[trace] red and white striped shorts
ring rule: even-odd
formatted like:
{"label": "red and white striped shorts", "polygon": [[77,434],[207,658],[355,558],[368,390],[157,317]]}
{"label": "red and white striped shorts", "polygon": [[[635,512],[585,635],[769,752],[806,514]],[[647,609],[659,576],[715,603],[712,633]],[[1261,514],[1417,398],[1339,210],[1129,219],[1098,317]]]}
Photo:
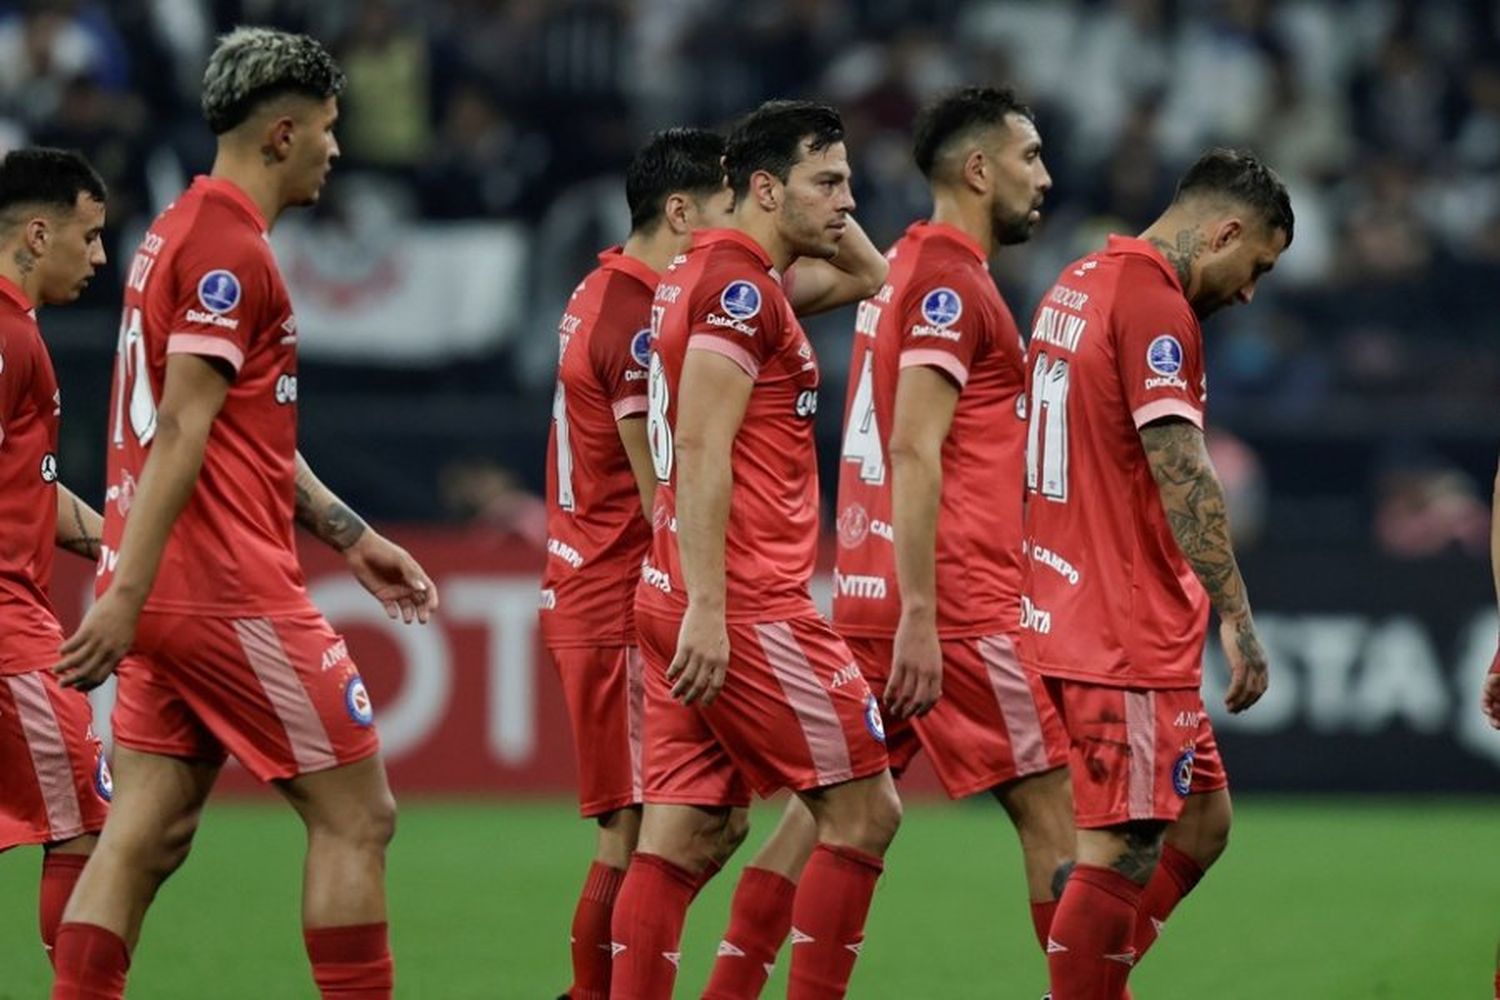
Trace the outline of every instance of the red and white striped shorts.
{"label": "red and white striped shorts", "polygon": [[1066,728],[1071,741],[1070,764],[1076,826],[1083,829],[1099,829],[1137,820],[1176,821],[1187,796],[1224,789],[1228,783],[1212,728],[1197,689],[1128,689],[1050,677],[1045,682],[1047,691]]}
{"label": "red and white striped shorts", "polygon": [[[1011,638],[1003,633],[981,637],[942,640],[943,677],[941,698],[927,716],[887,723],[886,736],[892,771],[900,775],[920,751],[924,749],[946,793],[954,800],[1022,778],[1066,765],[1070,748],[1067,735],[1045,691],[1042,679],[1021,667]],[[891,669],[894,640],[887,638],[845,637],[873,691],[883,700]]]}
{"label": "red and white striped shorts", "polygon": [[708,707],[684,706],[673,699],[666,672],[676,651],[680,619],[643,614],[637,609],[637,623],[646,676],[645,759],[645,800],[650,803],[720,806],[748,805],[751,791],[764,796],[782,788],[811,790],[877,774],[888,767],[880,709],[849,649],[823,618],[815,615],[787,621],[729,624],[730,661],[726,682],[717,699]]}
{"label": "red and white striped shorts", "polygon": [[112,788],[108,764],[102,746],[92,731],[92,711],[86,696],[75,690],[62,688],[48,669],[0,676],[0,851],[19,845],[55,843],[102,829]]}
{"label": "red and white striped shorts", "polygon": [[111,722],[116,743],[138,751],[199,760],[222,761],[229,752],[260,780],[268,781],[321,771],[369,757],[380,749],[370,697],[344,641],[311,606],[305,611],[272,617],[228,618],[143,612],[132,653],[118,667],[119,688]]}

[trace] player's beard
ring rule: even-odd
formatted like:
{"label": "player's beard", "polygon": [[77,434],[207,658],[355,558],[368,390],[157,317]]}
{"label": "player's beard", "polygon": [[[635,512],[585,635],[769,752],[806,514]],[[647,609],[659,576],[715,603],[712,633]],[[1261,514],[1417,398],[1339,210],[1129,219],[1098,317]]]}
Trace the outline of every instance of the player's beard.
{"label": "player's beard", "polygon": [[996,244],[1006,246],[1027,242],[1031,237],[1034,226],[1029,217],[1033,207],[1029,205],[1019,213],[1013,213],[1003,209],[997,204],[993,214],[993,224]]}
{"label": "player's beard", "polygon": [[784,231],[790,238],[796,256],[820,259],[830,259],[837,254],[838,244],[826,227],[815,222],[790,200],[783,208]]}

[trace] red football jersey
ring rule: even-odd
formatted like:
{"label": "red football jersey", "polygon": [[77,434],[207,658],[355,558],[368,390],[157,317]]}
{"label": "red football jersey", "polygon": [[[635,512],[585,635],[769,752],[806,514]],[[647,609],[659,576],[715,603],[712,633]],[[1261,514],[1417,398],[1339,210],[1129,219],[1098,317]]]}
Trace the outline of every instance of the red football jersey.
{"label": "red football jersey", "polygon": [[892,523],[892,483],[888,450],[900,369],[926,365],[944,372],[961,391],[942,455],[942,483],[936,551],[937,625],[942,638],[962,638],[1015,630],[1019,619],[1025,425],[1017,411],[1025,381],[1024,350],[1016,324],[989,275],[983,249],[967,235],[950,226],[918,222],[891,248],[889,279],[876,296],[860,304],[856,318],[840,469],[833,619],[842,634],[887,638],[895,633],[900,613]]}
{"label": "red football jersey", "polygon": [[156,406],[162,392],[168,354],[187,353],[218,360],[235,372],[227,397],[212,426],[197,484],[173,527],[147,609],[180,613],[240,617],[288,613],[308,606],[293,539],[297,398],[297,332],[290,301],[266,237],[266,223],[250,197],[228,181],[201,177],[150,226],[128,270],[110,414],[104,544],[96,590],[102,594],[113,578],[125,521],[156,430]]}
{"label": "red football jersey", "polygon": [[1209,601],[1169,528],[1138,429],[1162,417],[1177,417],[1203,427],[1206,388],[1200,325],[1170,264],[1146,241],[1112,236],[1106,249],[1070,264],[1045,296],[1035,318],[1029,349],[1028,501],[1025,524],[1028,559],[1022,611],[1022,657],[1044,674],[1110,685],[1145,688],[1198,687]]}
{"label": "red football jersey", "polygon": [[26,672],[55,664],[63,636],[48,594],[56,542],[57,496],[57,454],[61,399],[53,367],[37,326],[34,309],[22,291],[8,279],[0,278],[0,675]]}
{"label": "red football jersey", "polygon": [[639,598],[643,608],[671,615],[681,614],[687,605],[676,536],[674,439],[678,382],[688,350],[708,350],[732,359],[755,381],[730,457],[733,486],[725,539],[726,615],[729,622],[778,621],[816,613],[808,588],[817,549],[818,487],[813,427],[820,373],[814,351],[792,309],[768,255],[754,240],[738,230],[708,230],[697,233],[689,253],[677,259],[662,278],[652,308],[652,341],[648,425],[658,486],[653,517],[655,528],[650,558],[643,567]]}
{"label": "red football jersey", "polygon": [[547,463],[548,559],[543,577],[540,621],[545,642],[549,647],[635,645],[633,602],[642,560],[650,547],[651,526],[641,510],[640,494],[615,423],[624,417],[646,414],[650,353],[649,308],[660,276],[645,263],[622,253],[618,247],[599,255],[600,264],[575,290],[558,326],[560,353]]}

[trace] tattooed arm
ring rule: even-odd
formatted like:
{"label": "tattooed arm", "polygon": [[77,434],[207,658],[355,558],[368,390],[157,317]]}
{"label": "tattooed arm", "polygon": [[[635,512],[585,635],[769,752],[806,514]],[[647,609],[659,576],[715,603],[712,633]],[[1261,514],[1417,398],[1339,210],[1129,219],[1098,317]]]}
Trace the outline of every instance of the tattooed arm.
{"label": "tattooed arm", "polygon": [[98,561],[102,535],[102,517],[67,488],[59,484],[57,490],[57,522],[54,543],[59,547],[91,561]]}
{"label": "tattooed arm", "polygon": [[374,530],[321,482],[298,451],[296,456],[295,503],[295,521],[326,544],[344,555],[354,576],[384,607],[389,617],[410,624],[414,619],[424,625],[439,603],[436,586],[409,552]]}
{"label": "tattooed arm", "polygon": [[1232,549],[1224,490],[1211,464],[1202,430],[1182,419],[1150,423],[1139,432],[1174,538],[1208,594],[1221,619],[1220,634],[1231,669],[1231,682],[1225,705],[1234,713],[1250,707],[1264,692],[1268,684],[1266,656],[1254,628],[1248,596]]}
{"label": "tattooed arm", "polygon": [[[1500,649],[1498,649],[1485,680],[1482,691],[1482,710],[1494,728],[1500,729]],[[1497,469],[1494,492],[1492,499],[1492,517],[1490,550],[1496,597],[1500,600],[1500,469]]]}
{"label": "tattooed arm", "polygon": [[299,451],[296,456],[295,513],[296,522],[320,540],[339,552],[345,552],[367,531],[368,525],[317,478]]}

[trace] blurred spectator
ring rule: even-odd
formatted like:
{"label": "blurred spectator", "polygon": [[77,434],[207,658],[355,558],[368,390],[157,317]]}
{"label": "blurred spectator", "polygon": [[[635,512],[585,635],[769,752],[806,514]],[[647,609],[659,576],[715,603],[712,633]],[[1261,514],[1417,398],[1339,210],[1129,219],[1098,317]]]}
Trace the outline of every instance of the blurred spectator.
{"label": "blurred spectator", "polygon": [[527,490],[511,471],[487,459],[469,459],[454,462],[444,467],[439,478],[439,494],[444,511],[455,521],[483,526],[491,532],[540,549],[547,543],[546,508],[544,499]]}
{"label": "blurred spectator", "polygon": [[1383,471],[1377,484],[1376,540],[1381,551],[1400,558],[1425,558],[1457,550],[1469,555],[1480,556],[1488,551],[1489,529],[1489,508],[1470,478],[1460,470],[1430,459],[1401,462]]}
{"label": "blurred spectator", "polygon": [[349,81],[341,105],[340,135],[343,152],[358,165],[414,170],[428,153],[431,93],[429,88],[428,43],[419,29],[399,14],[392,0],[368,0],[361,6],[350,35],[339,57]]}
{"label": "blurred spectator", "polygon": [[426,152],[417,174],[423,213],[437,219],[459,219],[481,215],[529,214],[528,208],[538,210],[546,206],[532,196],[538,193],[535,185],[547,166],[547,148],[543,139],[520,133],[479,85],[459,84],[448,97],[436,141]]}

